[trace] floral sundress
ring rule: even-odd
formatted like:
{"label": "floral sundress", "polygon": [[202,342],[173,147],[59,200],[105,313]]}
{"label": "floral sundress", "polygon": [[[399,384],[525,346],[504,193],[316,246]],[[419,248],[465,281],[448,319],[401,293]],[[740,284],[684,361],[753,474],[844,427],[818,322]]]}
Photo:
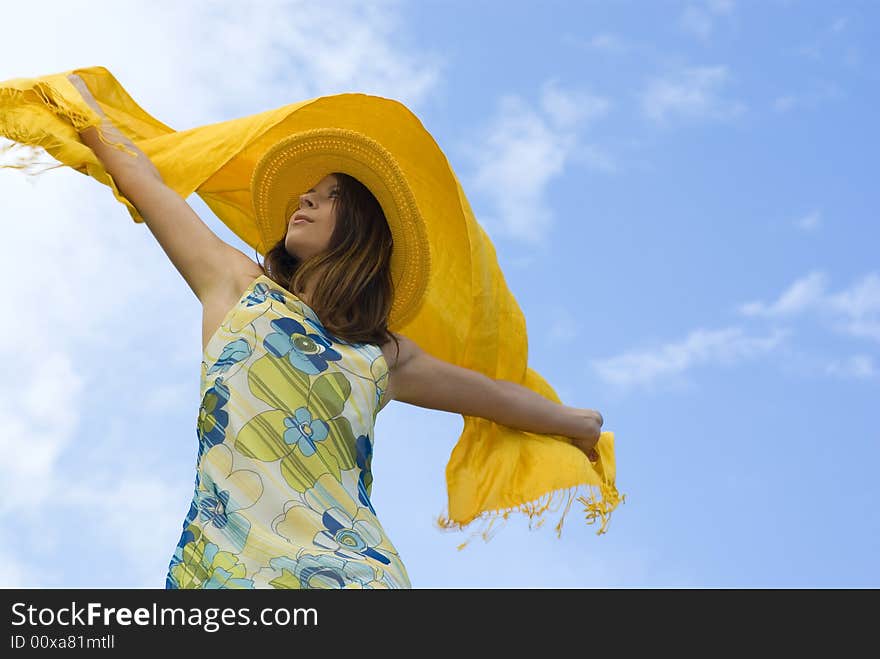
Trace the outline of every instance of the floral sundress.
{"label": "floral sundress", "polygon": [[373,433],[376,415],[383,406],[389,370],[379,345],[347,342],[329,334],[313,310],[297,297],[262,274],[252,281],[205,347],[201,368],[201,400],[197,424],[198,449],[194,494],[166,575],[166,588],[412,588],[407,571],[379,521],[371,502]]}

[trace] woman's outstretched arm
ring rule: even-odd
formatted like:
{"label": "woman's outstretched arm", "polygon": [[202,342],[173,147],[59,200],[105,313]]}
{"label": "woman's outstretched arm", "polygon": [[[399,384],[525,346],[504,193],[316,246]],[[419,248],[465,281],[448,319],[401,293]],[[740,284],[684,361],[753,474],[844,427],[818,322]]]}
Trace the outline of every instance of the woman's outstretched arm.
{"label": "woman's outstretched arm", "polygon": [[418,406],[485,418],[506,426],[540,434],[552,434],[564,436],[589,456],[600,436],[604,420],[598,411],[571,407],[554,402],[529,389],[511,381],[491,378],[475,370],[461,367],[437,358],[424,351],[408,337],[397,335],[401,343],[401,357],[394,365],[391,377],[391,398]]}
{"label": "woman's outstretched arm", "polygon": [[79,133],[81,140],[92,149],[123,195],[138,211],[164,251],[202,304],[215,301],[219,304],[240,294],[240,280],[243,272],[251,272],[258,267],[251,258],[222,240],[210,229],[178,193],[165,184],[159,171],[146,154],[132,143],[112,122],[102,110],[82,79],[76,75],[69,75],[69,79],[79,91],[83,98],[104,119],[100,130],[109,142],[121,143],[137,155],[133,156],[101,140],[95,127],[87,128]]}

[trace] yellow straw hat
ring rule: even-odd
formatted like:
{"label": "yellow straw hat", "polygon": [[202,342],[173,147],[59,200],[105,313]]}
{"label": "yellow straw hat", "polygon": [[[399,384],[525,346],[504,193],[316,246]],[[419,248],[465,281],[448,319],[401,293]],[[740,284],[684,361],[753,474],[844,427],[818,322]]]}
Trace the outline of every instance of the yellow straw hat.
{"label": "yellow straw hat", "polygon": [[381,206],[392,235],[391,273],[394,291],[393,302],[389,317],[389,325],[396,327],[406,324],[415,314],[428,285],[431,260],[426,228],[414,194],[399,164],[392,153],[376,140],[361,132],[344,128],[328,127],[299,131],[280,140],[264,153],[254,168],[250,184],[256,223],[260,233],[263,254],[285,235],[291,210],[303,194],[330,172],[340,172],[354,176],[370,190]]}

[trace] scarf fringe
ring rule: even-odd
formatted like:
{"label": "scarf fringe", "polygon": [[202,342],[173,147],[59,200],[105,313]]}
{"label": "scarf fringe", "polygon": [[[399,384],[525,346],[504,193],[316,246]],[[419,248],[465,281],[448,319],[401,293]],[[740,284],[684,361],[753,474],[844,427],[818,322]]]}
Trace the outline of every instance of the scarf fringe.
{"label": "scarf fringe", "polygon": [[[564,499],[566,506],[555,528],[557,537],[561,538],[563,524],[578,491],[586,490],[588,496],[577,496],[577,500],[584,505],[585,522],[590,525],[601,519],[601,524],[596,534],[601,535],[605,533],[612,513],[620,503],[625,503],[626,495],[620,495],[613,483],[603,482],[600,486],[588,485],[579,485],[549,492],[534,500],[513,507],[484,511],[467,522],[463,523],[454,521],[442,514],[435,519],[436,526],[445,531],[463,531],[476,524],[477,528],[466,541],[456,546],[459,551],[465,548],[473,538],[480,535],[486,543],[503,527],[512,513],[524,513],[529,517],[529,530],[536,530],[546,522],[546,513],[557,511]],[[598,496],[592,490],[599,489]],[[503,522],[496,526],[499,521]]]}
{"label": "scarf fringe", "polygon": [[[56,168],[66,166],[65,163],[49,164],[42,159],[48,154],[41,143],[45,134],[38,133],[30,122],[16,121],[17,113],[9,110],[13,107],[37,106],[47,109],[61,119],[67,121],[79,133],[88,128],[96,128],[100,141],[133,156],[138,155],[123,143],[114,142],[108,139],[103,126],[105,117],[96,111],[90,116],[69,103],[54,85],[44,81],[35,84],[32,88],[24,90],[7,88],[0,88],[0,136],[12,141],[12,144],[0,145],[0,157],[15,156],[16,162],[12,164],[0,164],[0,168],[18,169],[30,176],[38,175]],[[38,171],[33,168],[41,165],[50,165]]]}

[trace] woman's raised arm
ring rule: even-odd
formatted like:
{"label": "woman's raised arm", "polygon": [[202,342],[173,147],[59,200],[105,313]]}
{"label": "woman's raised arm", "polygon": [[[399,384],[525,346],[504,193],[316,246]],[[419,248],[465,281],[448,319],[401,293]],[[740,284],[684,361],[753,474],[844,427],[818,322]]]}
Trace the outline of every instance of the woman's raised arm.
{"label": "woman's raised arm", "polygon": [[222,300],[237,292],[242,271],[250,272],[259,267],[251,258],[222,240],[208,227],[182,197],[164,183],[160,173],[148,157],[125,136],[104,113],[81,78],[70,74],[69,79],[79,91],[86,103],[93,107],[103,119],[101,131],[108,141],[122,144],[137,155],[133,156],[102,140],[94,126],[79,132],[82,142],[92,149],[121,192],[140,213],[151,232],[198,299],[204,304],[209,299]]}

